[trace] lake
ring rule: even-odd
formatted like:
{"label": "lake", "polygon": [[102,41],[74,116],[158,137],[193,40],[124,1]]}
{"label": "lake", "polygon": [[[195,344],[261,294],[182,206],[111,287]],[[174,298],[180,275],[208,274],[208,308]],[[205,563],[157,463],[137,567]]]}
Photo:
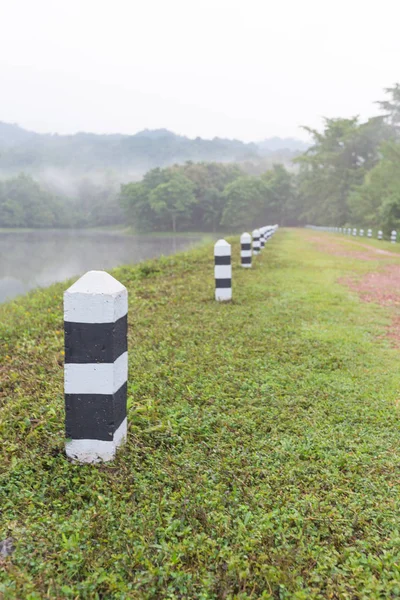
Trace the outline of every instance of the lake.
{"label": "lake", "polygon": [[189,248],[200,241],[202,237],[136,235],[126,235],[116,232],[96,230],[63,230],[7,231],[1,230],[0,235],[0,303],[25,293],[36,287],[44,287],[56,282],[80,275],[89,270],[107,270],[120,265],[136,263],[147,259],[170,254]]}

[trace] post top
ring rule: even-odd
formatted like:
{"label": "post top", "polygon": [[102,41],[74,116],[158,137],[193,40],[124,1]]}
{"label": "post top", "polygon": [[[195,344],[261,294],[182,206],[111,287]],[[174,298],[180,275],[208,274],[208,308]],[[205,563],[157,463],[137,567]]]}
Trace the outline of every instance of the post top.
{"label": "post top", "polygon": [[112,295],[120,293],[126,289],[122,284],[108,273],[104,271],[99,271],[93,270],[88,272],[78,279],[66,292],[70,294],[76,293],[83,294],[101,294]]}
{"label": "post top", "polygon": [[215,243],[215,247],[229,247],[230,249],[230,244],[225,240],[224,239],[220,239]]}
{"label": "post top", "polygon": [[260,230],[259,229],[255,229],[256,230],[253,230],[252,234],[254,235],[252,236],[256,236],[260,234]]}
{"label": "post top", "polygon": [[244,241],[245,240],[251,240],[251,236],[248,232],[244,232],[241,236],[241,238],[240,239]]}

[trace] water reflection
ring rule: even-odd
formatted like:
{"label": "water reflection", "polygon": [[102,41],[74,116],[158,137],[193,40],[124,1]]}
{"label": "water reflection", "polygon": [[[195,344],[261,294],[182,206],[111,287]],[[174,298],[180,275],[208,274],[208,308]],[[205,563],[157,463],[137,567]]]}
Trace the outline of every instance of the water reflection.
{"label": "water reflection", "polygon": [[0,232],[0,303],[40,286],[45,286],[83,273],[92,269],[102,269],[107,270],[122,264],[136,263],[146,259],[169,254],[182,250],[196,243],[200,238],[140,236],[129,236],[113,232],[89,231],[40,230],[25,232]]}

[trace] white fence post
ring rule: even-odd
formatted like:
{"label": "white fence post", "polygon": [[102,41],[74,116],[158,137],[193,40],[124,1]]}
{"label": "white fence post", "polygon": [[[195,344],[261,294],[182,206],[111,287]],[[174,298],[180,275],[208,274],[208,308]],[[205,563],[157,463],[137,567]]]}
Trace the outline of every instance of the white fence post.
{"label": "white fence post", "polygon": [[382,240],[383,238],[383,232],[380,230],[379,230],[377,235],[378,239],[378,240]]}
{"label": "white fence post", "polygon": [[251,268],[252,264],[251,235],[246,232],[242,234],[240,239],[241,249],[241,266],[247,268]]}
{"label": "white fence post", "polygon": [[125,441],[127,433],[127,375],[128,371],[127,328],[128,297],[126,288],[109,274],[103,271],[89,271],[64,293],[65,364],[64,371],[65,386],[66,432],[66,455],[79,462],[86,463],[112,460],[115,456],[117,448]]}
{"label": "white fence post", "polygon": [[372,237],[372,230],[370,229],[368,229],[367,233],[367,237],[370,238]]}
{"label": "white fence post", "polygon": [[394,229],[391,233],[391,243],[396,243],[397,235],[397,233]]}
{"label": "white fence post", "polygon": [[231,245],[223,239],[219,239],[214,246],[214,255],[215,293],[215,299],[218,301],[228,301],[232,299],[232,278],[231,255]]}

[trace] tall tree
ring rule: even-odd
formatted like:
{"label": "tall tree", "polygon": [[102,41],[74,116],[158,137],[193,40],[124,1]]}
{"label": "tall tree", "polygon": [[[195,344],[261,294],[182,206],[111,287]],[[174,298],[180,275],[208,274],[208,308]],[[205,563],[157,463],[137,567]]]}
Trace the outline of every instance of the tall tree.
{"label": "tall tree", "polygon": [[387,99],[377,102],[381,110],[385,113],[384,117],[385,121],[391,129],[394,136],[399,138],[400,134],[400,84],[396,83],[395,85],[384,89],[384,91],[388,97]]}
{"label": "tall tree", "polygon": [[164,183],[160,183],[156,188],[152,190],[149,196],[150,207],[158,214],[167,215],[171,218],[173,232],[176,232],[178,217],[183,215],[188,212],[190,208],[196,201],[193,191],[193,183],[186,176],[181,173],[175,172],[171,172],[169,179]]}
{"label": "tall tree", "polygon": [[242,176],[226,186],[224,193],[226,203],[221,222],[222,226],[237,229],[240,227],[251,228],[262,220],[264,217],[267,195],[267,191],[265,183],[259,178],[250,176]]}
{"label": "tall tree", "polygon": [[348,221],[350,214],[348,203],[349,194],[354,187],[361,184],[367,171],[371,169],[379,160],[379,146],[388,136],[388,130],[384,125],[382,116],[370,119],[365,123],[360,124],[358,118],[350,119],[325,119],[325,127],[322,133],[309,128],[304,128],[310,133],[314,140],[314,144],[309,150],[296,160],[300,165],[299,184],[300,199],[303,205],[303,218],[307,219],[310,223],[321,224],[329,223],[340,226]]}
{"label": "tall tree", "polygon": [[382,147],[382,159],[366,176],[364,182],[353,191],[349,198],[349,204],[354,222],[369,226],[378,226],[388,233],[393,229],[400,229],[400,144],[391,141],[385,143]]}

